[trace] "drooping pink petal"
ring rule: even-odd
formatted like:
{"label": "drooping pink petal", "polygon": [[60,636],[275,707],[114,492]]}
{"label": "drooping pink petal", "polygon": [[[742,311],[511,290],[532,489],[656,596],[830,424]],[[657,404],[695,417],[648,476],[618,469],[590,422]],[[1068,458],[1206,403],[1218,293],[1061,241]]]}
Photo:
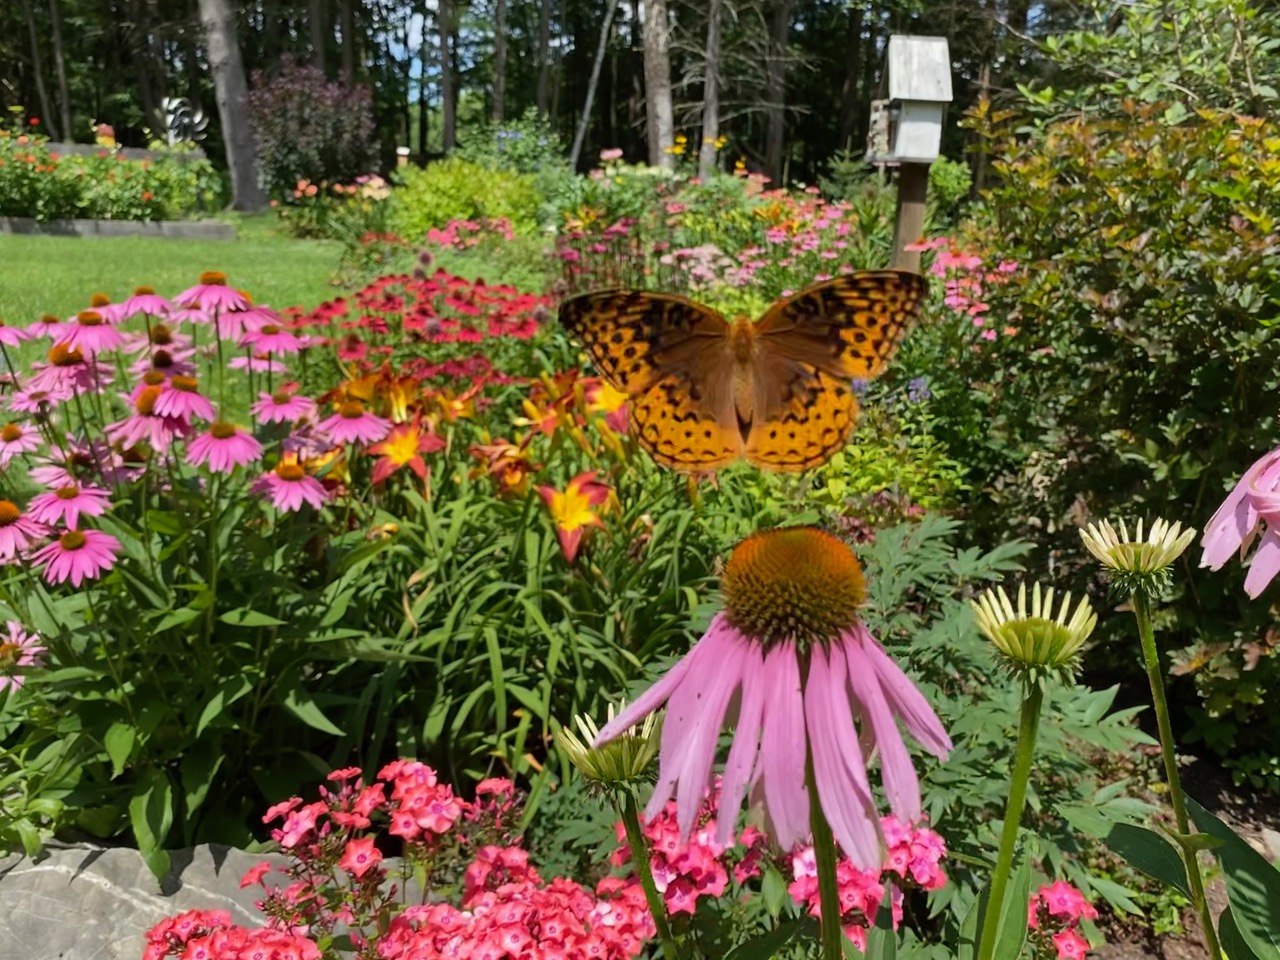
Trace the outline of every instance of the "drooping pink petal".
{"label": "drooping pink petal", "polygon": [[635,725],[664,704],[689,670],[695,654],[706,642],[709,632],[693,648],[640,696],[626,707],[601,729],[592,746],[597,748],[616,738],[630,727]]}
{"label": "drooping pink petal", "polygon": [[867,629],[859,623],[851,633],[861,646],[867,662],[873,667],[879,679],[881,689],[893,710],[902,720],[908,732],[929,752],[940,759],[945,759],[952,748],[952,743],[943,726],[923,695],[895,662],[883,651]]}
{"label": "drooping pink petal", "polygon": [[793,642],[778,643],[765,656],[764,673],[769,679],[769,689],[764,706],[761,758],[762,785],[766,804],[773,823],[775,839],[784,850],[804,840],[808,835],[809,801],[805,781],[805,722],[802,690],[796,651]]}
{"label": "drooping pink petal", "polygon": [[882,692],[875,667],[864,661],[861,645],[852,642],[843,649],[848,663],[847,678],[855,698],[860,705],[865,724],[869,725],[880,753],[881,771],[883,786],[893,814],[905,822],[917,822],[921,817],[921,802],[918,778],[909,753],[898,729],[895,716]]}
{"label": "drooping pink petal", "polygon": [[695,712],[690,721],[684,724],[684,737],[687,744],[682,765],[678,773],[677,802],[677,824],[684,839],[689,837],[711,778],[711,769],[728,705],[741,680],[742,662],[741,655],[751,642],[740,638],[732,652],[720,659],[720,668],[707,675],[692,705]]}
{"label": "drooping pink petal", "polygon": [[882,856],[878,819],[865,769],[865,761],[859,746],[847,690],[847,676],[851,669],[839,647],[833,646],[829,652],[816,647],[811,654],[805,704],[809,747],[812,755],[819,802],[835,837],[845,854],[861,869],[871,869],[880,865]]}
{"label": "drooping pink petal", "polygon": [[764,669],[764,658],[758,644],[748,644],[742,655],[743,659],[740,701],[736,726],[723,775],[718,816],[718,843],[728,846],[734,836],[737,817],[756,766],[760,738],[764,698],[768,680]]}
{"label": "drooping pink petal", "polygon": [[1280,529],[1269,525],[1262,536],[1250,562],[1244,586],[1246,592],[1251,599],[1256,599],[1280,571]]}
{"label": "drooping pink petal", "polygon": [[1207,524],[1201,542],[1203,549],[1200,565],[1216,570],[1222,567],[1238,550],[1257,524],[1259,517],[1253,502],[1249,495],[1251,487],[1268,468],[1280,465],[1280,448],[1266,454],[1249,467]]}

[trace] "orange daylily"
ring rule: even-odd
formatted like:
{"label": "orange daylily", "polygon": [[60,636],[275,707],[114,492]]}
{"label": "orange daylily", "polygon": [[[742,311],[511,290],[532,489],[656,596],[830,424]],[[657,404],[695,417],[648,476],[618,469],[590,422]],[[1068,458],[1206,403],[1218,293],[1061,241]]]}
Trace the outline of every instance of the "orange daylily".
{"label": "orange daylily", "polygon": [[564,491],[558,491],[546,485],[540,487],[539,492],[546,504],[556,525],[561,546],[567,561],[573,562],[588,527],[603,527],[603,523],[592,508],[604,503],[610,498],[611,488],[596,480],[596,472],[590,471],[578,475],[569,481]]}
{"label": "orange daylily", "polygon": [[407,465],[421,480],[427,479],[428,469],[421,455],[441,451],[445,446],[445,441],[434,432],[432,421],[427,420],[424,428],[421,413],[415,415],[412,422],[396,424],[384,440],[369,448],[368,452],[380,457],[373,469],[372,478],[374,483],[382,483],[388,477]]}
{"label": "orange daylily", "polygon": [[497,481],[499,496],[517,495],[522,496],[527,493],[529,478],[540,466],[533,464],[524,445],[516,446],[501,437],[488,444],[475,444],[469,449],[472,455],[486,461],[485,469],[473,472],[473,476],[487,473]]}

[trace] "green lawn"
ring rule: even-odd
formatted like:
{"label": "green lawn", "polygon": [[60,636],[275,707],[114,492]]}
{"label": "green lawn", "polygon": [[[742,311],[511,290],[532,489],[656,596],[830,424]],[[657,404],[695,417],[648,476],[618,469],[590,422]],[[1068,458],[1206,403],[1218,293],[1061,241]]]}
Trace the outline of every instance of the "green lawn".
{"label": "green lawn", "polygon": [[234,242],[193,241],[150,238],[89,238],[0,236],[0,319],[10,325],[25,325],[47,312],[66,317],[86,307],[93,292],[103,292],[115,300],[128,296],[137,285],[148,285],[170,297],[196,282],[202,271],[217,270],[226,273],[231,284],[250,293],[256,302],[280,308],[295,305],[311,307],[340,293],[330,283],[340,255],[339,245],[328,241],[297,241],[276,232],[274,213],[237,220],[240,237]]}

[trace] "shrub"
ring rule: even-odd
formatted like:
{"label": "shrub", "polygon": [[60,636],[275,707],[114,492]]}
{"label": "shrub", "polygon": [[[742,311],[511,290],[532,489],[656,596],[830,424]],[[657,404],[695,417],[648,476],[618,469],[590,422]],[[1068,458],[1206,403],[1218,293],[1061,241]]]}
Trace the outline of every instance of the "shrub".
{"label": "shrub", "polygon": [[418,242],[433,228],[443,228],[451,221],[480,221],[506,219],[518,233],[532,233],[536,228],[541,199],[535,180],[531,175],[507,171],[451,157],[422,168],[408,167],[397,171],[397,186],[392,195],[390,218],[391,229],[412,242]]}
{"label": "shrub", "polygon": [[348,86],[326,79],[322,71],[284,57],[274,75],[255,70],[246,104],[253,122],[262,175],[269,192],[275,197],[286,197],[299,180],[347,183],[371,168],[375,155],[372,93],[366,86]]}

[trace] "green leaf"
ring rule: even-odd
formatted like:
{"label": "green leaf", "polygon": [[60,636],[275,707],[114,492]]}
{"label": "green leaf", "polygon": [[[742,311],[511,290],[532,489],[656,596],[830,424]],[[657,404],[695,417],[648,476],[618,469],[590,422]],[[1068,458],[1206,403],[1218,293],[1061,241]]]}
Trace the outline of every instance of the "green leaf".
{"label": "green leaf", "polygon": [[778,916],[788,897],[786,880],[777,868],[770,864],[763,869],[762,886],[762,897],[767,912],[774,917]]}
{"label": "green leaf", "polygon": [[989,888],[984,888],[978,898],[974,901],[961,924],[956,951],[956,960],[972,960],[976,957],[982,918],[985,913],[988,900]]}
{"label": "green leaf", "polygon": [[1176,848],[1153,830],[1130,824],[1120,823],[1114,825],[1105,838],[1107,845],[1133,867],[1150,877],[1179,890],[1188,897],[1192,897],[1184,863]]}
{"label": "green leaf", "polygon": [[1221,839],[1224,843],[1215,852],[1222,864],[1227,881],[1227,893],[1234,923],[1241,937],[1258,960],[1280,960],[1280,872],[1219,819],[1191,798],[1186,797],[1188,810],[1199,829]]}
{"label": "green leaf", "polygon": [[119,777],[128,761],[136,741],[136,730],[130,725],[121,721],[116,721],[111,724],[104,735],[103,740],[104,747],[112,765],[112,779]]}
{"label": "green leaf", "polygon": [[201,616],[204,610],[193,609],[190,605],[169,612],[151,629],[153,634],[161,633],[174,627],[183,625]]}
{"label": "green leaf", "polygon": [[344,732],[330,721],[324,714],[309,693],[296,688],[289,692],[284,701],[284,707],[308,725],[320,731],[338,736],[343,736]]}
{"label": "green leaf", "polygon": [[735,948],[725,956],[725,960],[768,960],[797,937],[803,935],[816,935],[817,925],[811,917],[798,920],[788,921],[780,924],[771,931],[747,941]]}
{"label": "green leaf", "polygon": [[169,870],[169,857],[163,846],[173,822],[173,800],[171,784],[166,774],[161,770],[152,767],[138,784],[129,802],[129,816],[135,839],[141,854],[154,875],[160,880]]}
{"label": "green leaf", "polygon": [[1026,938],[1028,915],[1027,905],[1030,893],[1031,872],[1030,855],[1024,858],[1011,877],[1001,909],[994,954],[995,960],[1017,960],[1022,950]]}
{"label": "green leaf", "polygon": [[1230,905],[1221,914],[1219,920],[1219,935],[1220,945],[1229,960],[1258,960],[1242,936],[1237,926]]}
{"label": "green leaf", "polygon": [[239,608],[223,613],[219,619],[223,622],[233,626],[248,627],[260,627],[283,626],[285,622],[269,615],[247,608]]}
{"label": "green leaf", "polygon": [[225,709],[252,690],[252,683],[245,675],[226,678],[202,710],[196,726],[196,737],[200,737],[207,727],[222,714]]}

